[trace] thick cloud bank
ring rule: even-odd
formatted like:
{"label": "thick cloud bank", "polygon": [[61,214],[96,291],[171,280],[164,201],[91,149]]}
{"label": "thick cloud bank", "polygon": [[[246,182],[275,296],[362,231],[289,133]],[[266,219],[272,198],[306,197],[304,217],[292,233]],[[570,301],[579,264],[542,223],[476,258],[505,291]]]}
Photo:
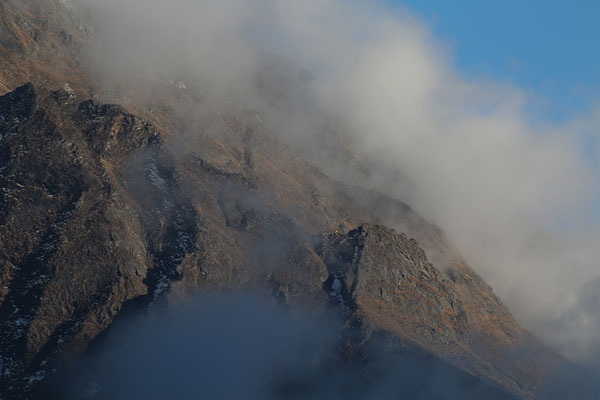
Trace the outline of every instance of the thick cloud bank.
{"label": "thick cloud bank", "polygon": [[[107,81],[125,81],[146,76],[197,83],[212,101],[202,103],[218,108],[233,98],[262,110],[265,120],[320,159],[333,159],[334,154],[324,153],[316,141],[316,132],[323,131],[323,121],[339,121],[332,127],[349,142],[360,159],[374,167],[361,182],[403,199],[446,230],[476,270],[486,278],[525,326],[567,355],[587,364],[600,359],[600,346],[597,339],[600,328],[600,272],[596,251],[599,237],[596,225],[587,221],[598,201],[598,174],[593,165],[596,149],[585,149],[586,135],[598,134],[598,115],[592,115],[558,126],[531,119],[527,111],[534,95],[481,77],[466,77],[457,72],[443,42],[436,41],[422,22],[405,12],[387,13],[384,7],[361,1],[321,0],[294,1],[190,0],[83,0],[98,28],[86,53]],[[252,81],[274,55],[306,70],[302,93],[306,101],[289,101],[285,121],[280,117],[281,109],[261,97]],[[352,180],[356,175],[339,172],[348,170],[329,162],[326,171],[341,179]],[[316,111],[324,118],[313,118]]]}

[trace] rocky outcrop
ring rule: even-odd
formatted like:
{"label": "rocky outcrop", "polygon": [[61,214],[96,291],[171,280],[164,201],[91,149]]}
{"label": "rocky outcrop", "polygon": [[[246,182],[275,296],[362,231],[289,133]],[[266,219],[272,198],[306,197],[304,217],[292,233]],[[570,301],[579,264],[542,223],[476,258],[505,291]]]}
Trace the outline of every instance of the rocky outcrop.
{"label": "rocky outcrop", "polygon": [[[63,354],[80,354],[90,341],[108,326],[127,301],[142,296],[153,298],[178,274],[176,269],[186,254],[192,251],[195,241],[196,229],[194,212],[169,185],[172,172],[166,163],[158,159],[160,136],[149,124],[115,106],[98,106],[90,102],[78,103],[69,92],[61,91],[51,93],[26,85],[0,99],[0,164],[2,168],[0,179],[0,285],[2,289],[0,300],[0,351],[2,359],[1,385],[9,393],[25,393],[28,387],[54,368],[53,362]],[[137,160],[134,164],[123,161],[132,156]],[[136,171],[135,178],[128,179],[132,171]]]}
{"label": "rocky outcrop", "polygon": [[385,227],[374,225],[363,225],[346,233],[335,233],[326,235],[319,251],[322,255],[330,273],[326,286],[332,298],[339,302],[346,312],[355,312],[356,316],[368,321],[373,325],[392,331],[421,344],[425,348],[433,349],[446,347],[450,351],[470,341],[466,315],[462,307],[462,303],[451,282],[440,272],[429,263],[424,251],[419,247],[416,241]]}
{"label": "rocky outcrop", "polygon": [[[481,327],[479,318],[511,319],[501,304],[491,310],[484,301],[475,312],[472,305],[477,297],[473,293],[481,289],[475,284],[456,283],[450,276],[458,275],[463,279],[473,279],[458,272],[444,273],[432,265],[416,240],[380,225],[366,224],[347,232],[324,234],[317,250],[330,274],[324,286],[332,303],[336,304],[352,326],[360,326],[362,341],[377,333],[384,333],[403,340],[405,344],[418,347],[452,364],[525,397],[534,396],[535,388],[543,376],[533,371],[541,364],[547,369],[565,362],[547,350],[522,328],[511,329],[501,323]],[[519,355],[519,349],[527,349],[527,354]],[[496,339],[510,337],[509,342]]]}

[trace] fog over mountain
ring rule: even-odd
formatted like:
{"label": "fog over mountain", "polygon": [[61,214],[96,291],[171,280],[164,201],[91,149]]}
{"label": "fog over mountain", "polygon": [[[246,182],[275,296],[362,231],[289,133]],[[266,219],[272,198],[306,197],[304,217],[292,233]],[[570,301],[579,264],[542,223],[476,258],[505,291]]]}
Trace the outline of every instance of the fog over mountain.
{"label": "fog over mountain", "polygon": [[561,124],[535,118],[536,94],[484,76],[469,76],[457,68],[449,44],[432,33],[432,27],[408,10],[365,0],[5,0],[0,2],[0,227],[0,399],[208,398],[449,399],[597,399],[600,395],[599,149],[591,148],[600,130],[600,108]]}
{"label": "fog over mountain", "polygon": [[386,344],[382,342],[373,346],[373,357],[344,365],[335,356],[339,342],[336,331],[338,321],[326,314],[317,318],[307,313],[276,309],[250,293],[234,295],[209,295],[194,300],[173,313],[156,315],[141,322],[141,330],[115,330],[103,347],[68,370],[66,379],[56,388],[69,398],[81,398],[81,393],[114,399],[176,397],[180,399],[231,397],[250,399],[325,399],[390,399],[399,397],[410,399],[475,399],[512,400],[511,396],[476,380],[471,376],[418,351],[397,355],[386,350]]}
{"label": "fog over mountain", "polygon": [[[363,184],[400,198],[443,227],[474,267],[487,279],[523,324],[567,355],[587,364],[598,360],[600,321],[598,310],[600,277],[597,253],[598,234],[596,221],[590,220],[598,201],[598,173],[584,147],[584,135],[598,134],[598,114],[584,116],[559,126],[531,119],[527,110],[536,95],[483,77],[464,77],[456,68],[444,42],[433,37],[426,24],[406,11],[391,13],[381,5],[333,0],[297,2],[245,1],[117,1],[103,0],[85,2],[98,29],[85,53],[106,82],[131,83],[144,74],[182,83],[201,82],[205,105],[249,106],[262,110],[267,126],[301,148],[327,172],[345,181]],[[279,104],[265,100],[257,90],[254,80],[271,53],[281,57],[302,72],[295,92],[297,104]],[[323,127],[332,127],[351,147],[367,169],[350,170],[321,144]]]}

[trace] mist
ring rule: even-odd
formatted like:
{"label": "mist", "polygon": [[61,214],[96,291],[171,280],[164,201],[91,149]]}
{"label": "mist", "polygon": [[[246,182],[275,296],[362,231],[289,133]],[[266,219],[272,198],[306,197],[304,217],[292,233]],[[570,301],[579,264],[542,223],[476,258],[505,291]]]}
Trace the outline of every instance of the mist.
{"label": "mist", "polygon": [[433,357],[415,349],[395,348],[392,343],[383,339],[370,339],[368,345],[355,343],[355,352],[364,353],[354,359],[345,355],[344,348],[352,333],[344,332],[342,319],[334,313],[310,314],[273,305],[250,293],[208,294],[178,305],[177,310],[168,309],[128,319],[112,330],[102,343],[53,382],[49,392],[57,398],[78,399],[123,399],[138,398],[159,399],[170,398],[185,399],[214,398],[275,399],[388,399],[397,398],[440,399],[485,399],[509,400],[513,397]]}
{"label": "mist", "polygon": [[[457,70],[448,45],[433,36],[427,24],[405,10],[390,11],[380,4],[363,1],[311,0],[301,2],[266,0],[176,0],[165,2],[154,0],[80,0],[78,6],[86,7],[97,30],[84,53],[104,84],[137,85],[139,95],[151,100],[153,92],[139,83],[145,76],[202,92],[202,100],[190,111],[200,115],[224,106],[256,109],[269,128],[300,149],[324,171],[337,179],[374,188],[407,202],[425,217],[441,226],[461,250],[472,267],[484,277],[514,313],[518,321],[558,351],[583,364],[592,365],[600,358],[600,270],[597,253],[599,235],[597,213],[599,194],[597,164],[598,149],[585,148],[589,138],[599,133],[600,111],[557,125],[532,117],[531,108],[540,101],[534,93],[481,76],[466,76]],[[257,88],[256,79],[276,59],[289,74],[282,76],[288,100],[280,103]],[[365,174],[339,163],[335,149],[322,145],[324,132],[333,131],[349,144],[360,165],[372,166]]]}

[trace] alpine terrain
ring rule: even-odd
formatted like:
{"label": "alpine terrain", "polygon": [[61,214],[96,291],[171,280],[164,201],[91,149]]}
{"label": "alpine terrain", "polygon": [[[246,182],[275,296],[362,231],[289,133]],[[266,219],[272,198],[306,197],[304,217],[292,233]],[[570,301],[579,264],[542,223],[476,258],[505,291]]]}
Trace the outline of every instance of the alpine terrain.
{"label": "alpine terrain", "polygon": [[[362,184],[370,166],[354,155],[343,134],[344,125],[332,119],[313,138],[344,170],[355,171],[356,181],[335,178],[322,161],[286,135],[286,111],[281,111],[281,123],[275,124],[258,103],[226,93],[218,103],[194,78],[185,75],[168,80],[149,74],[128,82],[105,82],[85,53],[96,32],[94,17],[65,0],[0,1],[0,399],[100,398],[163,397],[157,394],[123,390],[97,376],[111,339],[133,331],[137,338],[154,335],[144,320],[160,321],[190,302],[210,302],[214,296],[249,296],[265,307],[314,321],[312,331],[331,329],[326,350],[311,358],[304,371],[280,376],[274,370],[262,398],[411,398],[546,399],[553,374],[572,365],[519,325],[509,311],[441,229],[415,212],[409,204]],[[283,57],[265,53],[258,72],[250,77],[254,91],[272,111],[294,106],[312,77]],[[251,319],[231,337],[249,335],[256,329],[275,330],[260,318]],[[134,351],[126,361],[150,383],[154,377]],[[201,393],[182,393],[173,382],[173,398],[204,398]],[[219,325],[217,312],[198,321],[203,326]],[[89,372],[76,375],[73,371],[86,358]],[[302,352],[276,355],[293,363]],[[156,347],[171,346],[166,339]],[[260,358],[260,347],[251,350]],[[242,362],[233,355],[231,363]]]}

